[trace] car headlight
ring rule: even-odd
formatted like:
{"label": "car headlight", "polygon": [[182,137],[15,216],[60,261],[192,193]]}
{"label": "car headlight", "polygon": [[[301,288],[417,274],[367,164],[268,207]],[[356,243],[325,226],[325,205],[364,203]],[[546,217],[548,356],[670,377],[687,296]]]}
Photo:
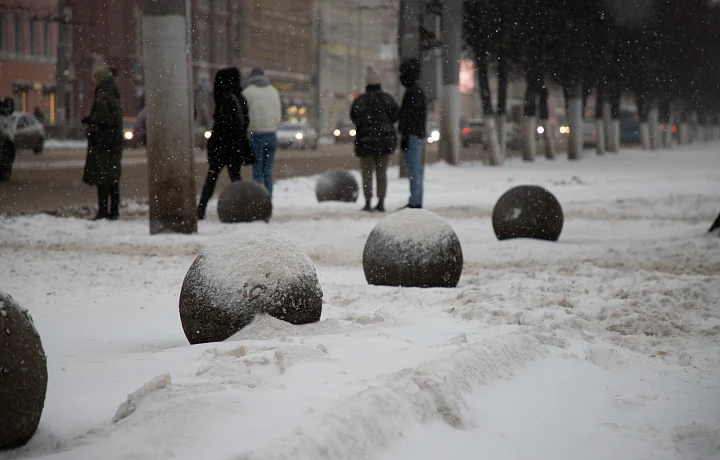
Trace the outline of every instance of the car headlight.
{"label": "car headlight", "polygon": [[303,134],[299,132],[295,134],[295,139],[300,140],[304,139],[303,138]]}
{"label": "car headlight", "polygon": [[333,134],[337,137],[338,136],[340,136],[341,132],[339,129],[335,129],[337,130],[334,130]]}
{"label": "car headlight", "polygon": [[538,126],[537,129],[537,133],[539,134],[543,134],[544,132],[545,131],[543,126]]}
{"label": "car headlight", "polygon": [[433,130],[431,133],[431,137],[433,140],[434,141],[439,141],[440,139],[440,134],[439,130]]}
{"label": "car headlight", "polygon": [[134,136],[133,132],[131,131],[125,131],[124,136],[126,140],[132,140]]}
{"label": "car headlight", "polygon": [[357,134],[355,129],[351,129],[349,132],[349,135],[353,137]]}
{"label": "car headlight", "polygon": [[569,134],[570,132],[570,128],[566,126],[561,126],[559,129],[560,133],[563,134]]}
{"label": "car headlight", "polygon": [[211,135],[212,135],[212,132],[210,131],[205,131],[204,134],[205,139],[210,139]]}

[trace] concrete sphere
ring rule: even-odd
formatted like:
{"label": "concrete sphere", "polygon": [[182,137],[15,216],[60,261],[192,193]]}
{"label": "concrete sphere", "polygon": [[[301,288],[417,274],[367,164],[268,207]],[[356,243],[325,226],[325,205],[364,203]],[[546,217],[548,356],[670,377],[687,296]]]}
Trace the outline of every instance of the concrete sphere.
{"label": "concrete sphere", "polygon": [[46,394],[48,375],[46,358],[40,337],[27,310],[23,309],[12,297],[0,291],[0,449],[20,447],[28,442],[36,431],[43,411]]}
{"label": "concrete sphere", "polygon": [[322,313],[322,291],[312,262],[293,242],[275,232],[267,230],[247,229],[219,237],[204,249],[194,262],[187,273],[181,290],[179,305],[180,317],[185,334],[191,344],[223,341],[251,323],[257,314],[266,313],[278,319],[294,324],[305,324],[319,321]]}
{"label": "concrete sphere", "polygon": [[270,196],[265,187],[253,181],[246,181],[242,180],[233,182],[224,190],[219,198],[217,208],[220,221],[224,223],[231,223],[250,222],[260,220],[269,222],[272,212],[272,202]]}
{"label": "concrete sphere", "polygon": [[366,279],[369,284],[376,285],[429,288],[434,287],[457,287],[463,268],[463,256],[460,241],[451,226],[443,219],[430,211],[419,209],[406,209],[389,215],[374,228],[367,239],[363,255],[363,266]]}
{"label": "concrete sphere", "polygon": [[498,239],[503,240],[515,238],[528,238],[557,241],[562,231],[564,220],[563,212],[560,204],[554,195],[542,187],[522,185],[511,189],[501,196],[494,208],[492,218],[493,228]]}
{"label": "concrete sphere", "polygon": [[347,202],[356,202],[358,197],[359,191],[358,181],[347,171],[336,169],[325,172],[318,180],[316,186],[316,195],[318,202],[332,201]]}

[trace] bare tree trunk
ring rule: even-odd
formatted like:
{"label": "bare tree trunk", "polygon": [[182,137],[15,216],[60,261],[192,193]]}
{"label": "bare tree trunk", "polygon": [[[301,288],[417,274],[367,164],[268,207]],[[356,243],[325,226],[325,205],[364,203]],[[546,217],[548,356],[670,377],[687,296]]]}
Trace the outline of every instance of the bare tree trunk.
{"label": "bare tree trunk", "polygon": [[597,88],[595,122],[596,142],[596,153],[599,155],[605,155],[605,142],[606,134],[605,136],[604,112],[605,104],[603,90],[602,86]]}
{"label": "bare tree trunk", "polygon": [[656,100],[652,100],[648,112],[648,120],[650,147],[651,150],[655,150],[659,148],[661,139],[659,125],[659,113],[658,104]]}
{"label": "bare tree trunk", "polygon": [[569,88],[567,101],[568,109],[568,118],[570,131],[568,143],[568,160],[577,160],[581,158],[583,145],[582,141],[583,121],[583,89],[582,82],[576,82]]}
{"label": "bare tree trunk", "polygon": [[664,148],[672,148],[672,127],[673,121],[672,119],[670,101],[665,99],[664,99],[660,101],[659,110],[659,117],[660,123],[664,128],[661,133],[661,146]]}
{"label": "bare tree trunk", "polygon": [[537,106],[538,73],[533,63],[528,63],[526,73],[527,86],[526,90],[524,107],[525,123],[523,134],[524,138],[523,147],[523,161],[535,161],[536,152]]}
{"label": "bare tree trunk", "polygon": [[503,164],[503,162],[500,150],[494,117],[490,90],[489,84],[487,58],[484,52],[476,57],[476,67],[478,78],[481,99],[484,124],[484,132],[485,146],[488,156],[488,163],[494,166]]}
{"label": "bare tree trunk", "polygon": [[603,114],[603,121],[605,129],[605,139],[606,151],[610,151],[611,140],[612,132],[612,105],[609,100],[610,99],[605,99],[602,106]]}
{"label": "bare tree trunk", "polygon": [[444,56],[443,67],[443,80],[444,84],[440,114],[441,122],[440,157],[450,164],[455,165],[460,164],[460,140],[459,136],[460,106],[459,77],[460,58],[462,43],[463,0],[445,0],[443,4],[442,33]]}
{"label": "bare tree trunk", "polygon": [[190,63],[188,9],[185,0],[146,0],[144,5],[143,28],[145,79],[148,115],[147,134],[147,146],[149,177],[149,217],[151,234],[174,232],[179,233],[197,233],[197,221],[194,161],[192,142],[192,83]]}
{"label": "bare tree trunk", "polygon": [[607,126],[608,132],[608,152],[616,153],[619,152],[621,146],[620,131],[620,91],[614,86],[610,96],[610,103],[609,112],[605,115],[610,117],[611,123]]}
{"label": "bare tree trunk", "polygon": [[542,130],[541,135],[543,141],[545,156],[548,159],[553,160],[555,157],[554,134],[549,121],[549,113],[548,100],[549,92],[546,85],[544,72],[541,71],[540,76],[540,117]]}
{"label": "bare tree trunk", "polygon": [[498,62],[498,93],[497,114],[498,122],[497,124],[500,153],[501,158],[504,158],[506,153],[507,137],[507,91],[508,87],[507,72],[507,62],[502,50]]}

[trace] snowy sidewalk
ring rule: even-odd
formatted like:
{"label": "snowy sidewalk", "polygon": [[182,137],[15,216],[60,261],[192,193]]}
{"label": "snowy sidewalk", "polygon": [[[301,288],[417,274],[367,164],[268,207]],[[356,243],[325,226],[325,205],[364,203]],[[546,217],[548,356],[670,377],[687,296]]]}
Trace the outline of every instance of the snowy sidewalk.
{"label": "snowy sidewalk", "polygon": [[[427,208],[447,218],[462,242],[466,265],[458,289],[420,290],[367,286],[362,269],[362,245],[380,216],[361,214],[357,205],[316,204],[313,177],[280,181],[275,190],[275,214],[269,226],[293,239],[314,261],[325,296],[321,323],[296,327],[265,317],[224,343],[188,346],[178,317],[178,298],[183,278],[198,251],[216,236],[244,227],[219,224],[212,211],[197,235],[148,236],[147,221],[94,222],[41,215],[0,219],[0,286],[33,314],[48,356],[49,386],[45,411],[36,437],[25,448],[0,454],[0,459],[33,458],[76,459],[435,459],[711,459],[720,457],[720,238],[704,235],[720,208],[720,155],[715,144],[676,150],[587,157],[578,162],[540,160],[533,164],[511,161],[503,168],[430,166],[426,178]],[[509,187],[526,183],[543,185],[558,197],[566,214],[560,242],[496,240],[489,220],[494,202]],[[407,183],[396,179],[390,183],[390,210],[403,204],[407,196]]]}

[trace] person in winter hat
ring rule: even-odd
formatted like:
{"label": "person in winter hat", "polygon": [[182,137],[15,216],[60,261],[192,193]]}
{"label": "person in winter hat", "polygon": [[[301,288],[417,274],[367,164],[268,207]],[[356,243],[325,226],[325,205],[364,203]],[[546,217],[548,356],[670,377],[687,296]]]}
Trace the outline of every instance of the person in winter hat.
{"label": "person in winter hat", "polygon": [[385,211],[384,201],[386,196],[388,157],[394,152],[397,142],[396,132],[394,126],[398,118],[398,107],[394,98],[389,94],[382,91],[379,72],[372,65],[368,65],[366,71],[366,91],[353,102],[350,112],[351,121],[356,125],[355,153],[360,159],[364,195],[366,200],[364,211],[372,211],[372,179],[374,171],[376,177],[378,202],[375,210],[381,212]]}
{"label": "person in winter hat", "polygon": [[207,205],[214,191],[219,175],[223,168],[227,166],[231,181],[241,180],[241,165],[246,164],[252,164],[254,159],[247,136],[249,122],[248,105],[241,93],[241,79],[239,70],[234,67],[219,70],[215,77],[213,92],[215,105],[214,120],[211,137],[208,141],[207,151],[209,168],[197,210],[198,219],[204,219]]}
{"label": "person in winter hat", "polygon": [[410,189],[410,197],[406,208],[422,208],[423,200],[423,174],[422,155],[425,142],[426,131],[427,108],[425,94],[418,84],[421,72],[421,65],[419,60],[414,58],[403,61],[400,68],[400,82],[406,89],[401,105],[399,119],[399,129],[401,136],[401,148],[403,152],[405,168],[408,174]]}
{"label": "person in winter hat", "polygon": [[250,133],[250,142],[255,158],[255,162],[253,166],[253,179],[257,182],[264,185],[272,197],[273,187],[272,171],[277,147],[277,137],[276,133],[282,118],[282,110],[279,92],[270,82],[263,69],[255,68],[250,73],[247,87],[243,90],[243,94],[247,100],[249,109],[250,121],[249,129]]}
{"label": "person in winter hat", "polygon": [[123,114],[119,90],[116,84],[114,76],[107,67],[100,67],[93,74],[95,85],[95,96],[90,114],[82,119],[82,123],[88,125],[88,151],[83,176],[83,182],[97,187],[98,195],[98,212],[94,220],[103,219],[116,220],[119,216],[120,193],[119,186],[121,175],[121,169],[123,146]]}

